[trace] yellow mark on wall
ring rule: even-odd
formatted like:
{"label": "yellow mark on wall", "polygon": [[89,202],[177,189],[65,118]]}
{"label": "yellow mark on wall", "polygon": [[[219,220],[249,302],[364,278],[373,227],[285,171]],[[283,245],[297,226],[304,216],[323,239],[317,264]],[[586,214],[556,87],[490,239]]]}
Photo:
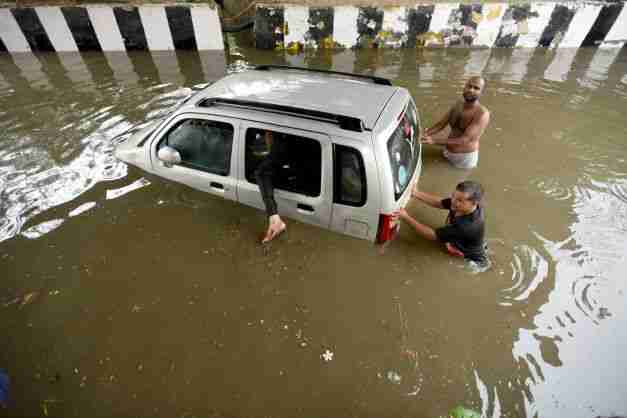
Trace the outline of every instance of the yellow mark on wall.
{"label": "yellow mark on wall", "polygon": [[485,18],[489,21],[497,19],[500,15],[502,10],[502,5],[498,4],[500,5],[491,5],[491,6],[490,10]]}
{"label": "yellow mark on wall", "polygon": [[472,20],[475,24],[479,24],[483,19],[483,17],[480,13],[474,12],[472,12]]}
{"label": "yellow mark on wall", "polygon": [[416,36],[416,47],[422,47],[427,46],[430,44],[443,44],[444,42],[443,35],[438,32],[427,32]]}

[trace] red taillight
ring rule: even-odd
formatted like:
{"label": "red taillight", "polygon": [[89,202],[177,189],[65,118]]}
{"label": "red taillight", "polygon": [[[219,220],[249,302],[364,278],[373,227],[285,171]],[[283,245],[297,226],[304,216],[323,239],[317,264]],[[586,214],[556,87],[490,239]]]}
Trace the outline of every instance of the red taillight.
{"label": "red taillight", "polygon": [[379,222],[377,236],[377,243],[382,244],[395,238],[398,231],[398,219],[390,215],[381,214],[379,218]]}

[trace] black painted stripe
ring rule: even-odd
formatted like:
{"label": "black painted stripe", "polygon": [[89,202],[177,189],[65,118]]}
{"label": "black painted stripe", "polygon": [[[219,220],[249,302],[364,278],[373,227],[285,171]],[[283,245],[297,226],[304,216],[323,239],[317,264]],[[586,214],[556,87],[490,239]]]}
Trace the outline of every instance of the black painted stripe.
{"label": "black painted stripe", "polygon": [[279,44],[283,44],[284,40],[283,28],[284,26],[284,9],[276,7],[261,7],[257,7],[254,26],[255,34],[255,47],[262,49],[275,49]]}
{"label": "black painted stripe", "polygon": [[134,51],[127,53],[130,59],[133,67],[134,72],[138,75],[140,85],[145,88],[155,85],[159,82],[159,73],[150,52],[138,51]]}
{"label": "black painted stripe", "polygon": [[334,8],[309,8],[309,17],[308,21],[309,27],[309,36],[311,40],[315,41],[319,47],[333,46],[323,43],[327,39],[332,39],[334,24]]}
{"label": "black painted stripe", "polygon": [[197,44],[194,33],[193,24],[189,7],[183,6],[166,6],[165,10],[175,49],[193,50],[197,50]]}
{"label": "black painted stripe", "polygon": [[414,48],[417,42],[417,37],[427,32],[429,28],[435,6],[433,5],[426,6],[422,5],[415,9],[411,8],[408,13],[408,29],[407,36],[408,34],[407,47]]}
{"label": "black painted stripe", "polygon": [[90,74],[94,84],[99,89],[103,89],[115,82],[113,70],[110,65],[106,55],[96,51],[81,52],[84,62]]}
{"label": "black painted stripe", "polygon": [[60,7],[63,14],[73,36],[79,51],[91,51],[89,50],[103,51],[100,45],[86,9],[82,7],[66,6],[67,7]]}
{"label": "black painted stripe", "polygon": [[125,45],[127,51],[136,50],[148,50],[147,42],[144,30],[137,7],[131,7],[120,6],[112,8],[122,37]]}
{"label": "black painted stripe", "polygon": [[596,45],[605,39],[605,38],[621,12],[624,6],[624,2],[608,4],[603,7],[591,29],[581,46],[592,46]]}
{"label": "black painted stripe", "polygon": [[55,51],[55,50],[37,14],[34,8],[12,8],[11,12],[21,29],[31,49],[35,51]]}
{"label": "black painted stripe", "polygon": [[564,5],[556,5],[549,22],[542,35],[539,41],[539,46],[545,47],[549,47],[557,35],[565,33],[574,17],[575,11]]}
{"label": "black painted stripe", "polygon": [[185,80],[185,86],[189,87],[206,82],[205,81],[199,54],[197,50],[177,50],[176,54],[178,65]]}
{"label": "black painted stripe", "polygon": [[42,65],[42,70],[46,75],[48,80],[54,89],[60,91],[66,91],[73,86],[74,82],[67,75],[68,70],[62,64],[58,54],[40,54],[39,58]]}
{"label": "black painted stripe", "polygon": [[362,47],[372,46],[371,45],[377,34],[381,32],[384,12],[383,10],[375,7],[360,7],[357,22],[357,27],[358,37],[357,46]]}
{"label": "black painted stripe", "polygon": [[0,38],[0,52],[8,52],[8,51],[1,37]]}

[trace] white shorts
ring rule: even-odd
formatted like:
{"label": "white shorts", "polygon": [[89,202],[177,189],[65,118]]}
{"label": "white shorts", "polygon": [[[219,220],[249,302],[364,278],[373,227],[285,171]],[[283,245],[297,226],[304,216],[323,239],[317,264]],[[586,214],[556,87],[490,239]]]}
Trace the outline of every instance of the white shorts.
{"label": "white shorts", "polygon": [[479,158],[479,151],[477,150],[472,152],[464,153],[454,153],[450,152],[446,149],[443,150],[443,155],[454,167],[462,169],[469,169],[474,168],[477,166]]}

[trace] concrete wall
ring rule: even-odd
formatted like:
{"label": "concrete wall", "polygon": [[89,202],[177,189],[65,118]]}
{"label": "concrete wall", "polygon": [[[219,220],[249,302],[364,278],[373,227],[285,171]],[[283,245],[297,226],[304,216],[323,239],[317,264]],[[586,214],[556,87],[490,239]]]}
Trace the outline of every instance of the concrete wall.
{"label": "concrete wall", "polygon": [[165,5],[151,4],[138,6],[124,5],[115,6],[109,5],[19,7],[0,7],[0,51],[17,52],[44,51],[82,51],[91,50],[112,51],[143,50],[164,51],[177,49],[224,50],[224,45],[217,7],[210,5],[177,4]]}
{"label": "concrete wall", "polygon": [[568,2],[494,3],[436,3],[385,7],[363,6],[342,6],[318,7],[303,5],[287,5],[265,4],[257,6],[255,21],[255,38],[257,47],[267,49],[284,49],[294,52],[307,48],[412,47],[522,47],[577,48],[583,46],[622,47],[627,39],[627,8],[624,1],[612,2]]}

